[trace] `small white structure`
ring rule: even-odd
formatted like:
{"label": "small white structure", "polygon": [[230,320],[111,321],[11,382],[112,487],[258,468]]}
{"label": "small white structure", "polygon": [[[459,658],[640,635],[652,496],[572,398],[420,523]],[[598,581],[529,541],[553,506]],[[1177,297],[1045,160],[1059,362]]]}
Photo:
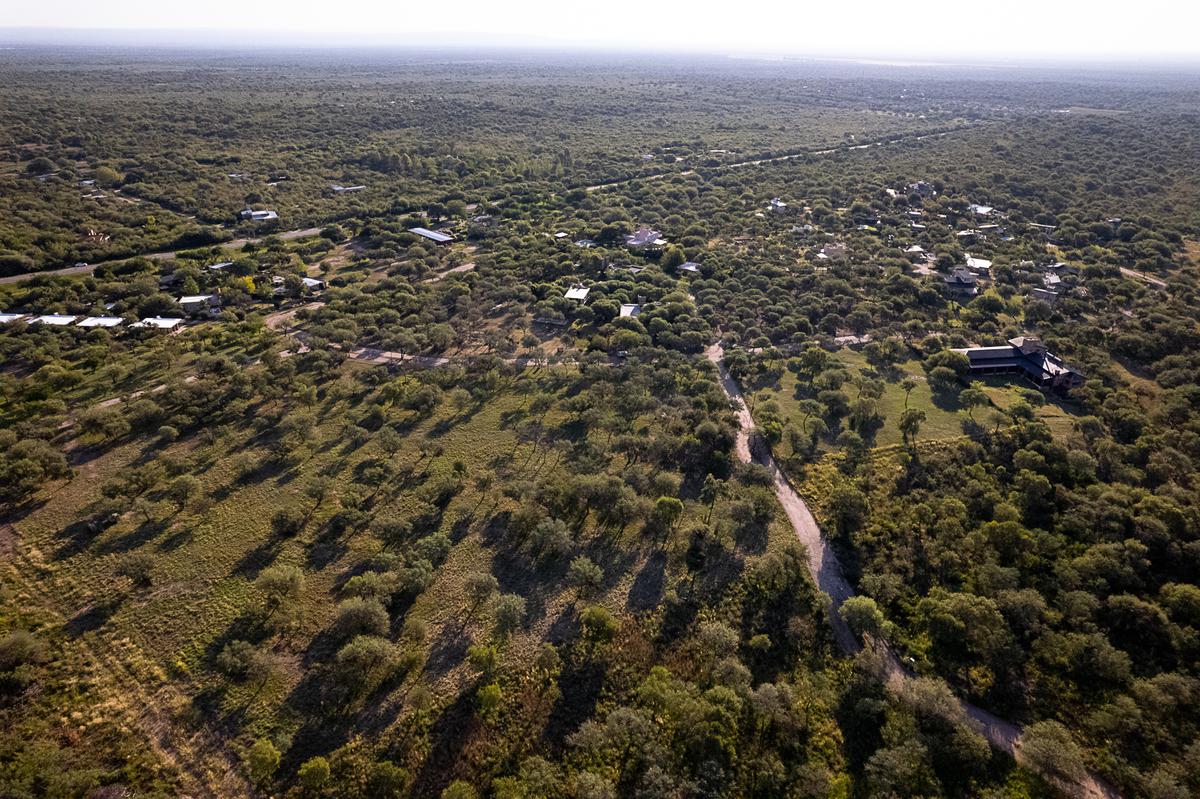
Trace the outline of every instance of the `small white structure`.
{"label": "small white structure", "polygon": [[572,285],[566,292],[564,296],[567,300],[585,301],[590,292],[590,288],[580,285]]}
{"label": "small white structure", "polygon": [[142,319],[140,322],[133,323],[130,327],[137,328],[146,328],[162,330],[173,330],[185,321],[181,318],[150,317]]}
{"label": "small white structure", "polygon": [[589,249],[595,247],[596,243],[592,240],[588,239],[582,239],[574,242],[575,246],[577,246],[585,249]]}
{"label": "small white structure", "polygon": [[966,264],[967,268],[976,273],[985,273],[989,272],[992,266],[992,261],[986,259],[976,258],[967,253],[966,258]]}
{"label": "small white structure", "polygon": [[695,262],[686,262],[678,267],[678,271],[694,274],[699,274],[700,270],[700,265]]}
{"label": "small white structure", "polygon": [[333,192],[338,193],[354,192],[363,190],[367,187],[364,185],[347,186],[337,185],[333,185],[331,188]]}
{"label": "small white structure", "polygon": [[920,256],[924,255],[925,251],[921,246],[917,244],[913,244],[905,250],[905,253],[911,256]]}
{"label": "small white structure", "polygon": [[619,317],[629,317],[634,318],[640,315],[643,307],[639,304],[622,304],[620,307]]}
{"label": "small white structure", "polygon": [[779,197],[776,197],[770,200],[768,208],[772,211],[779,212],[786,210],[788,204]]}
{"label": "small white structure", "polygon": [[567,238],[571,234],[561,231],[559,231],[554,234],[554,238],[559,240]]}
{"label": "small white structure", "polygon": [[26,317],[26,314],[6,313],[0,313],[0,324],[5,324],[17,321]]}
{"label": "small white structure", "polygon": [[326,285],[325,281],[309,277],[302,278],[302,282],[305,288],[311,291],[321,291],[325,289]]}
{"label": "small white structure", "polygon": [[278,219],[278,214],[272,210],[256,210],[247,208],[240,212],[241,219],[256,222],[268,221]]}
{"label": "small white structure", "polygon": [[212,264],[207,267],[208,269],[216,271],[220,271],[225,269],[233,265],[233,262],[219,262],[221,263]]}
{"label": "small white structure", "polygon": [[979,204],[969,204],[969,210],[977,216],[990,216],[995,210],[993,207]]}
{"label": "small white structure", "polygon": [[124,320],[120,317],[100,316],[95,317],[88,317],[78,322],[77,326],[83,328],[98,328],[96,327],[111,328],[116,327],[122,324]]}
{"label": "small white structure", "polygon": [[75,315],[70,315],[51,314],[36,317],[29,322],[32,324],[44,324],[54,326],[65,326],[72,325],[79,317]]}

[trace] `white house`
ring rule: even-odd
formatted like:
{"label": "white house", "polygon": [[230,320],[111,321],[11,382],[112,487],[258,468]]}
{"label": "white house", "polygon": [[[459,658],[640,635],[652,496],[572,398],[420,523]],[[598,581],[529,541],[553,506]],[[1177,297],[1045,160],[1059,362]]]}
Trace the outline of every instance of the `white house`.
{"label": "white house", "polygon": [[642,308],[641,304],[622,304],[620,307],[620,317],[636,317],[640,315]]}
{"label": "white house", "polygon": [[148,317],[143,319],[139,322],[133,323],[130,327],[137,328],[145,328],[172,331],[185,321],[181,318]]}
{"label": "white house", "polygon": [[693,274],[698,274],[700,271],[700,265],[697,263],[688,261],[679,266],[677,270]]}
{"label": "white house", "polygon": [[6,313],[0,313],[0,324],[5,324],[17,321],[26,317],[26,314]]}
{"label": "white house", "polygon": [[325,289],[326,285],[325,281],[308,277],[302,278],[302,282],[305,288],[311,291],[321,291]]}
{"label": "white house", "polygon": [[966,264],[967,268],[976,273],[988,273],[992,265],[992,261],[980,258],[976,258],[967,253],[966,258]]}
{"label": "white house", "polygon": [[990,216],[995,210],[993,207],[979,204],[969,204],[969,210],[977,216]]}
{"label": "white house", "polygon": [[219,300],[216,295],[204,294],[206,295],[187,295],[180,297],[177,301],[182,309],[190,313],[198,312],[208,310],[219,305]]}
{"label": "white house", "polygon": [[74,324],[79,317],[75,315],[69,315],[51,314],[36,317],[29,322],[32,324],[44,324],[54,326],[66,326]]}
{"label": "white house", "polygon": [[124,320],[120,317],[102,316],[96,317],[88,317],[78,322],[77,326],[83,328],[94,328],[98,327],[109,328],[116,327],[122,324]]}
{"label": "white house", "polygon": [[272,210],[256,210],[247,208],[240,212],[241,219],[256,222],[260,222],[278,219],[277,213]]}
{"label": "white house", "polygon": [[565,298],[570,300],[585,301],[590,292],[590,288],[580,285],[573,285],[565,293]]}
{"label": "white house", "polygon": [[771,199],[769,205],[769,210],[779,212],[786,210],[788,204],[779,197],[776,197]]}

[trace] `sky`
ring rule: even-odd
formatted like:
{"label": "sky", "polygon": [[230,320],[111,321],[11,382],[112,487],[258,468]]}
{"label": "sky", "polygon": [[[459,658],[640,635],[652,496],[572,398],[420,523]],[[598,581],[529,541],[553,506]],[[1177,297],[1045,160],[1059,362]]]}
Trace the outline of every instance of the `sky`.
{"label": "sky", "polygon": [[[1193,0],[1142,0],[1132,3],[1109,0],[995,0],[991,2],[870,0],[807,2],[800,0],[761,0],[745,3],[677,0],[459,0],[445,4],[390,0],[117,0],[0,0],[2,27],[58,29],[63,38],[122,38],[115,31],[144,31],[135,36],[137,42],[172,44],[194,39],[202,44],[313,44],[521,46],[867,58],[925,61],[988,60],[1200,61],[1200,4]],[[50,36],[50,32],[24,31],[25,36]]]}

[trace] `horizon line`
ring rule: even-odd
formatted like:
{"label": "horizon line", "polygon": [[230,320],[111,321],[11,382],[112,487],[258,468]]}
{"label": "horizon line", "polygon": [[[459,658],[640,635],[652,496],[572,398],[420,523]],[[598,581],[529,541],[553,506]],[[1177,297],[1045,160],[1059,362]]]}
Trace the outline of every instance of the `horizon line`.
{"label": "horizon line", "polygon": [[[1081,53],[1059,54],[1025,52],[1014,54],[946,51],[936,57],[899,50],[866,52],[847,49],[798,50],[767,47],[757,50],[741,47],[658,45],[524,35],[482,35],[463,32],[422,33],[423,42],[405,41],[411,34],[400,32],[378,33],[354,31],[317,32],[251,28],[103,28],[56,26],[0,26],[0,48],[11,49],[16,46],[71,47],[120,47],[137,49],[227,51],[251,49],[296,50],[428,51],[466,49],[489,51],[537,51],[563,53],[656,55],[661,56],[702,56],[731,59],[791,62],[843,62],[869,66],[911,68],[975,67],[980,68],[1081,67],[1159,71],[1163,68],[1200,68],[1200,54],[1146,53]],[[212,36],[221,36],[227,41],[209,41]]]}

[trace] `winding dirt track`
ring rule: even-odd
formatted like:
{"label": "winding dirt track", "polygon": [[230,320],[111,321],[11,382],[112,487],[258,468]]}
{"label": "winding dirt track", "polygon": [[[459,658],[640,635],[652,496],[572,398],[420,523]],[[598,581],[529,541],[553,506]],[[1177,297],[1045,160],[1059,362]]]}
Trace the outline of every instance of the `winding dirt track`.
{"label": "winding dirt track", "polygon": [[[856,594],[845,578],[838,559],[807,506],[769,453],[758,460],[771,472],[776,495],[800,541],[807,551],[810,572],[819,589],[830,597],[829,620],[839,647],[848,655],[856,654],[863,646],[838,613],[843,601]],[[980,734],[995,748],[1020,760],[1022,727],[960,699],[961,708]],[[739,425],[735,448],[737,456],[745,464],[753,461],[749,440],[754,423],[740,388],[724,367],[722,345],[716,342],[705,351],[705,355],[717,368],[721,385],[735,406]],[[882,678],[891,690],[898,690],[916,676],[905,668],[887,641],[878,640],[875,647],[880,654],[883,671]],[[1096,776],[1089,774],[1076,785],[1062,787],[1080,799],[1121,799],[1120,793]]]}

